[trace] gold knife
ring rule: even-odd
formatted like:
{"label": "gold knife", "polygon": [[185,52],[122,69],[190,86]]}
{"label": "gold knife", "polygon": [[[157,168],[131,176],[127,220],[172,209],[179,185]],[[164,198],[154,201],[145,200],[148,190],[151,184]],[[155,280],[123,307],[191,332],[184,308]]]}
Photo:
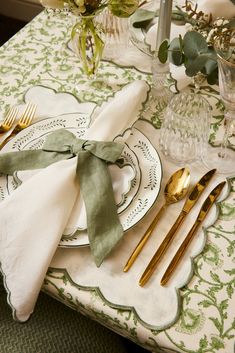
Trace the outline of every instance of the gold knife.
{"label": "gold knife", "polygon": [[163,287],[168,281],[172,275],[175,269],[182,258],[186,250],[198,228],[201,224],[202,222],[205,218],[212,206],[220,194],[226,182],[224,181],[217,185],[211,192],[204,202],[194,224],[181,245],[180,246],[168,267],[163,276],[160,282]]}
{"label": "gold knife", "polygon": [[185,202],[182,210],[180,214],[155,253],[149,263],[142,275],[139,281],[140,286],[144,286],[151,276],[156,268],[156,267],[160,260],[164,255],[175,236],[176,232],[183,222],[185,218],[197,201],[215,173],[217,169],[212,169],[203,176],[197,183],[193,188]]}

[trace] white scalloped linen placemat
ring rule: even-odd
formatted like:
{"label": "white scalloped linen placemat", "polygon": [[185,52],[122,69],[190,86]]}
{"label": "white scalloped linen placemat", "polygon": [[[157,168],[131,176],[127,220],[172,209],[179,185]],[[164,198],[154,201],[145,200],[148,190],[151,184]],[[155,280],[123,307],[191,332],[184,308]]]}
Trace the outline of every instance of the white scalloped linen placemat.
{"label": "white scalloped linen placemat", "polygon": [[[123,268],[130,254],[148,227],[156,213],[164,202],[163,188],[172,173],[180,168],[161,157],[162,162],[163,176],[161,192],[156,203],[149,213],[131,230],[126,233],[119,244],[105,261],[100,268],[96,267],[90,253],[90,247],[58,249],[51,264],[53,268],[65,269],[77,285],[88,290],[99,288],[100,294],[111,306],[122,309],[133,308],[139,321],[146,327],[156,329],[163,329],[170,326],[177,320],[180,310],[180,298],[178,290],[188,282],[192,275],[192,258],[198,255],[202,250],[205,244],[205,234],[202,229],[198,232],[171,280],[165,288],[160,285],[160,280],[174,253],[191,227],[206,196],[213,187],[224,178],[215,176],[205,192],[187,218],[187,220],[179,230],[176,238],[152,277],[143,288],[138,285],[139,278],[169,229],[174,222],[183,206],[184,200],[168,207],[155,229],[151,238],[128,273],[123,273]],[[89,119],[94,109],[95,104],[81,103],[70,94],[58,93],[45,87],[40,86],[31,88],[25,95],[25,101],[32,101],[37,103],[38,107],[37,121],[48,116],[48,110],[50,117],[77,112],[83,112]],[[156,148],[158,143],[158,132],[152,125],[139,120],[135,125],[151,142]],[[189,166],[191,173],[191,185],[195,184],[207,170],[199,162]],[[217,217],[216,206],[213,207],[203,227],[213,224]],[[137,200],[135,214],[143,207],[144,199]],[[147,189],[152,186],[147,183],[142,186]],[[64,101],[70,104],[61,104],[62,97]],[[227,193],[226,189],[221,197]],[[89,122],[83,122],[87,126]]]}
{"label": "white scalloped linen placemat", "polygon": [[[133,229],[126,233],[119,245],[105,261],[100,268],[96,268],[88,248],[58,249],[50,267],[61,268],[66,268],[73,281],[78,285],[89,290],[98,287],[103,297],[108,301],[109,305],[122,308],[134,308],[138,318],[146,327],[162,329],[173,324],[178,317],[180,309],[180,298],[177,290],[189,281],[192,275],[192,263],[191,259],[201,252],[205,244],[205,235],[202,229],[196,235],[184,258],[172,279],[166,287],[160,287],[160,280],[173,255],[184,237],[191,227],[206,196],[213,187],[223,178],[216,176],[187,218],[187,220],[180,229],[176,238],[149,282],[143,288],[138,285],[138,281],[146,266],[167,232],[174,222],[183,206],[184,200],[169,207],[155,229],[153,235],[128,273],[123,273],[123,268],[131,252],[142,236],[158,210],[164,202],[163,189],[171,174],[179,168],[162,158],[163,177],[161,194],[157,202],[151,211]],[[147,136],[156,148],[158,141],[158,131],[151,125],[140,120],[134,125]],[[190,166],[191,174],[191,185],[197,182],[207,170],[198,162]],[[209,225],[215,221],[217,212],[214,205],[203,226]],[[40,99],[36,98],[40,110]],[[141,209],[142,201],[136,207]],[[150,187],[146,183],[145,188]]]}

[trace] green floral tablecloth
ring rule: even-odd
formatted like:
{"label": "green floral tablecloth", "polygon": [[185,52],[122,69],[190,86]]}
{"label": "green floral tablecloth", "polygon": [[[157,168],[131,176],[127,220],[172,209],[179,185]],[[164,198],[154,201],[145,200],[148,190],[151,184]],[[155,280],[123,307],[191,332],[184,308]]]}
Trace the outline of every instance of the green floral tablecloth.
{"label": "green floral tablecloth", "polygon": [[[74,309],[79,311],[152,351],[160,353],[167,352],[208,353],[230,353],[234,352],[235,322],[235,297],[234,293],[235,285],[235,238],[235,177],[230,177],[231,190],[228,198],[219,205],[219,217],[215,224],[209,228],[207,242],[203,252],[194,259],[194,276],[188,285],[181,289],[180,294],[182,298],[179,318],[173,326],[164,330],[152,330],[145,327],[137,318],[134,310],[118,307],[108,302],[97,288],[82,287],[73,282],[66,269],[50,268],[42,289]],[[0,49],[0,107],[3,114],[11,105],[24,103],[24,96],[27,90],[33,86],[40,85],[48,87],[60,92],[70,92],[82,102],[94,102],[99,105],[124,85],[137,79],[143,79],[151,83],[151,75],[143,72],[133,67],[125,67],[109,62],[101,62],[97,79],[92,82],[87,82],[87,78],[83,74],[79,61],[66,45],[69,40],[71,25],[69,18],[63,18],[42,13]],[[202,92],[215,107],[212,125],[212,142],[216,140],[215,135],[222,126],[223,116],[223,107],[219,99],[216,88],[204,86]],[[150,114],[147,106],[142,115],[142,119],[151,123],[157,130],[160,126],[160,121],[162,114],[162,107],[158,106],[156,111]],[[172,87],[176,90],[175,81],[171,80]]]}

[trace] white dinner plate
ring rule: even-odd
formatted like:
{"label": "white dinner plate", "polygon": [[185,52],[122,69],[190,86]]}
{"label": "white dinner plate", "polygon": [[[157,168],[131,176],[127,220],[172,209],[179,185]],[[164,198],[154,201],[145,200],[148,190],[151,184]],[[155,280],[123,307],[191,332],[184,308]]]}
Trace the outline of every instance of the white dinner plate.
{"label": "white dinner plate", "polygon": [[[124,135],[116,137],[115,141],[124,143],[124,147],[121,158],[116,164],[110,167],[115,199],[118,206],[118,212],[124,231],[128,230],[141,220],[155,202],[159,193],[162,175],[162,170],[159,155],[146,136],[141,133],[138,129],[132,128],[125,131]],[[74,133],[77,137],[82,138],[87,128],[85,116],[81,113],[64,114],[54,117],[45,119],[37,122],[22,131],[6,145],[3,152],[7,152],[30,149],[40,149],[49,133],[58,129],[65,128]],[[13,192],[17,186],[38,171],[27,171],[25,172],[16,172],[14,176],[0,176],[0,194],[2,199]],[[71,247],[88,246],[89,242],[86,230],[86,221],[78,229],[75,233],[63,235],[59,246],[66,247]]]}

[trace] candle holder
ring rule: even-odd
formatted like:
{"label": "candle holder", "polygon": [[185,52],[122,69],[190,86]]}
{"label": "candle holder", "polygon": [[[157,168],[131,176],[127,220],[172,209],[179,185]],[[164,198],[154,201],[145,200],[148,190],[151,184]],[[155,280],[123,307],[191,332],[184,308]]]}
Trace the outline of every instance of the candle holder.
{"label": "candle holder", "polygon": [[161,64],[158,59],[158,58],[154,56],[152,62],[152,71],[153,83],[151,92],[153,100],[154,99],[156,99],[161,101],[162,105],[167,105],[172,96],[172,93],[169,88],[168,82],[168,77],[170,72],[169,68],[169,64]]}

